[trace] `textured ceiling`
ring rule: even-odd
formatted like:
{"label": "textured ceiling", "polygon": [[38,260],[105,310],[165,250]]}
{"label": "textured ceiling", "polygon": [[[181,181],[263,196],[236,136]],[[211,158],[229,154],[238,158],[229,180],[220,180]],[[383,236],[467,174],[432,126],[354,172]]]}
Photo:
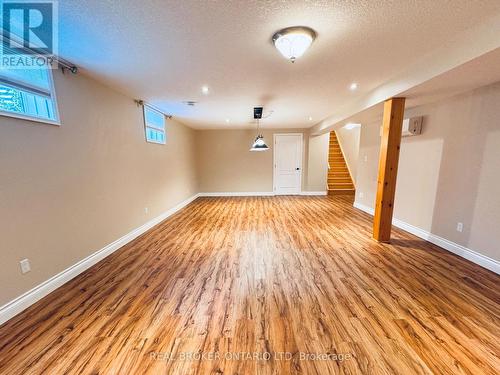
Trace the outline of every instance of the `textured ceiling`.
{"label": "textured ceiling", "polygon": [[[406,98],[406,109],[440,101],[455,95],[473,90],[481,87],[500,82],[500,48],[488,53],[487,53],[445,73],[401,93],[401,96]],[[335,130],[344,126],[348,123],[359,123],[363,125],[373,124],[377,122],[381,124],[383,116],[383,103],[379,103],[355,114],[346,119],[335,124],[331,129]]]}
{"label": "textured ceiling", "polygon": [[[493,17],[500,15],[500,1],[496,0],[340,1],[291,1],[113,0],[61,0],[59,4],[60,50],[61,56],[79,65],[84,72],[133,97],[149,101],[188,125],[200,128],[250,127],[253,105],[264,105],[267,111],[275,111],[262,124],[266,127],[309,127],[331,115],[337,109],[366,95],[402,72],[418,58],[445,47],[459,35]],[[318,38],[306,55],[294,64],[287,62],[272,46],[270,38],[277,29],[294,25],[305,25],[317,30]],[[206,84],[211,88],[210,96],[201,95],[201,87]],[[355,93],[349,90],[350,82],[358,82],[359,88]],[[193,108],[182,103],[189,100],[198,101]]]}

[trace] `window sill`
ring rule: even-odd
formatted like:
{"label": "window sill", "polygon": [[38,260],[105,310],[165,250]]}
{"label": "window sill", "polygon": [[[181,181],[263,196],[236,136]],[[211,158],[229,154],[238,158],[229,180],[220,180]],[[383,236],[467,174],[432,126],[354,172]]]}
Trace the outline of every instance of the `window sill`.
{"label": "window sill", "polygon": [[17,113],[4,111],[0,111],[0,116],[13,118],[25,120],[33,122],[41,123],[46,124],[58,126],[61,126],[61,123],[59,119],[55,120],[46,119],[29,116]]}

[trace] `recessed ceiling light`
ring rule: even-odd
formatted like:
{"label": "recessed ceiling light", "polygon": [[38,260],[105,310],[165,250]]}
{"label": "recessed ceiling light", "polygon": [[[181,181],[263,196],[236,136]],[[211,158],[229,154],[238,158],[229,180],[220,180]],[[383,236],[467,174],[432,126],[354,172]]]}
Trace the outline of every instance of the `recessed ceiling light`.
{"label": "recessed ceiling light", "polygon": [[230,122],[230,119],[226,118],[228,119],[225,119],[225,122],[228,123]]}
{"label": "recessed ceiling light", "polygon": [[309,27],[297,26],[295,27],[290,27],[280,30],[273,35],[272,39],[275,46],[282,55],[293,63],[295,60],[303,55],[311,45],[316,37],[316,32]]}
{"label": "recessed ceiling light", "polygon": [[348,130],[353,130],[351,129],[357,128],[361,126],[361,124],[357,123],[349,123],[345,125],[344,128]]}
{"label": "recessed ceiling light", "polygon": [[313,119],[310,115],[308,119],[309,121],[313,121]]}
{"label": "recessed ceiling light", "polygon": [[209,87],[205,85],[205,86],[202,87],[202,92],[204,95],[208,95],[210,91]]}
{"label": "recessed ceiling light", "polygon": [[358,88],[358,84],[356,83],[352,83],[350,86],[350,90],[353,91],[357,89]]}

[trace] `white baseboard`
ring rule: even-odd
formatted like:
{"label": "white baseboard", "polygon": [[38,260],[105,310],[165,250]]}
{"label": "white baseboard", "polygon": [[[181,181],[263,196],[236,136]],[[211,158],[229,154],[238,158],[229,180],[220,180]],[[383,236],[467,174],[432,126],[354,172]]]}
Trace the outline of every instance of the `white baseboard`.
{"label": "white baseboard", "polygon": [[4,323],[53,291],[69,281],[114,252],[145,232],[186,206],[198,197],[198,193],[175,206],[162,214],[130,232],[68,268],[4,305],[0,307],[0,324]]}
{"label": "white baseboard", "polygon": [[[453,242],[444,238],[395,218],[393,218],[392,224],[397,227],[453,253],[500,275],[500,262],[494,259],[488,257],[478,252]],[[374,214],[374,209],[358,202],[354,202],[354,207],[359,209],[373,216]]]}
{"label": "white baseboard", "polygon": [[368,206],[362,204],[355,201],[353,205],[354,207],[363,211],[373,216],[374,214],[374,209]]}
{"label": "white baseboard", "polygon": [[231,197],[258,196],[274,196],[274,192],[203,192],[198,194],[201,197]]}
{"label": "white baseboard", "polygon": [[[273,196],[277,195],[273,192],[203,192],[198,194],[201,197],[217,197],[250,196]],[[323,196],[327,195],[327,191],[302,191],[296,195],[304,195],[319,196]]]}

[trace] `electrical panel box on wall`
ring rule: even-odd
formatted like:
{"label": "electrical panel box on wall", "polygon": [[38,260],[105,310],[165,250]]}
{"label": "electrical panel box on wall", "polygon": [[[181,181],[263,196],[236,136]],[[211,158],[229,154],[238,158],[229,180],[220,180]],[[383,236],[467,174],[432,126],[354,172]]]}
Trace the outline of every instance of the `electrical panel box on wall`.
{"label": "electrical panel box on wall", "polygon": [[422,129],[423,117],[419,116],[421,117],[413,117],[408,119],[404,119],[403,122],[402,132],[402,136],[411,136],[420,135],[422,131]]}

